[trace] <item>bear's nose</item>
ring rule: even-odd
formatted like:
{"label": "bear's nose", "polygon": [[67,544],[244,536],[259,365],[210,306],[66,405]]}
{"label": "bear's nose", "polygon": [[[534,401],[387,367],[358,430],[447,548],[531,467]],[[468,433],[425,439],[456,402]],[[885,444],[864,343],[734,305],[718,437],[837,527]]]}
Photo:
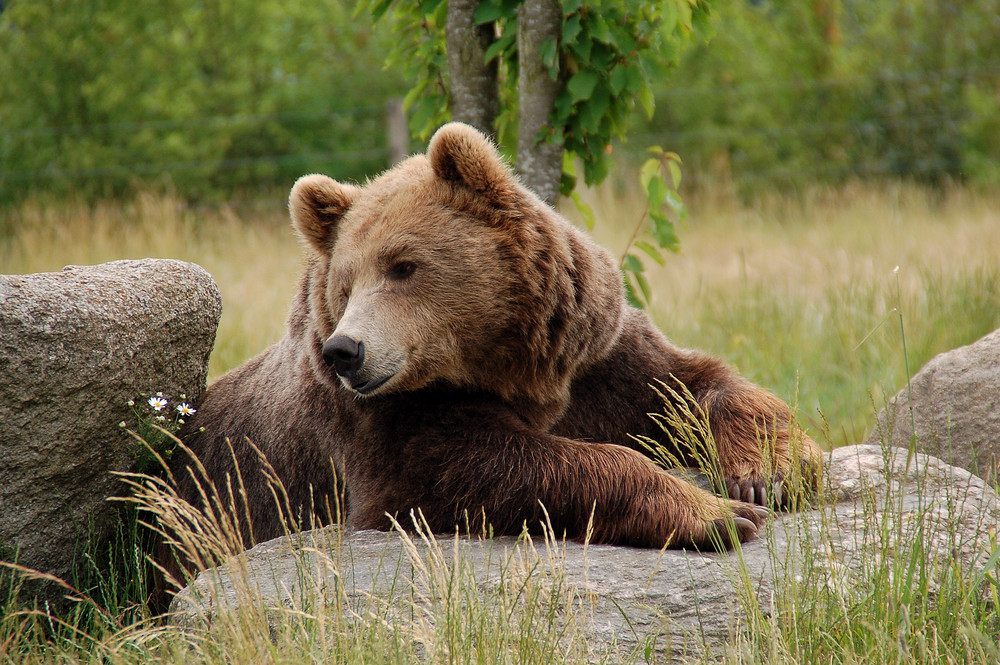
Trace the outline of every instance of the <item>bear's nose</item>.
{"label": "bear's nose", "polygon": [[325,342],[322,349],[322,355],[327,364],[333,367],[339,376],[349,379],[361,368],[364,363],[365,354],[363,342],[357,341],[346,335],[333,335]]}

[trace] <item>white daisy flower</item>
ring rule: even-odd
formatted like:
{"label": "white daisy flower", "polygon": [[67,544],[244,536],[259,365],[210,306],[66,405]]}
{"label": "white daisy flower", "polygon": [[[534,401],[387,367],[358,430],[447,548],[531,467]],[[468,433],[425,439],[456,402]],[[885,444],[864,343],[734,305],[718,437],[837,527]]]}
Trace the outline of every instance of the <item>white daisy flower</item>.
{"label": "white daisy flower", "polygon": [[196,409],[192,408],[189,404],[185,402],[176,407],[176,409],[180,414],[184,416],[188,416],[192,415],[196,413]]}
{"label": "white daisy flower", "polygon": [[156,411],[162,410],[167,404],[167,400],[160,397],[151,397],[148,401],[149,405]]}

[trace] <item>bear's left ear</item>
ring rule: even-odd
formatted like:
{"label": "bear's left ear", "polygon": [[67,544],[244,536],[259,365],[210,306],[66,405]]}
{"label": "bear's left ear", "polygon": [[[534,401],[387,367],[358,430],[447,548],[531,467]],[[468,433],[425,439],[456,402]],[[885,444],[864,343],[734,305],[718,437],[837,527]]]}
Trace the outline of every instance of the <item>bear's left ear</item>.
{"label": "bear's left ear", "polygon": [[462,123],[454,122],[442,126],[430,140],[427,152],[434,173],[441,179],[463,183],[472,190],[489,198],[495,203],[501,203],[509,198],[516,188],[516,181],[509,167],[503,160],[492,141],[474,128]]}
{"label": "bear's left ear", "polygon": [[329,254],[335,239],[335,230],[338,223],[360,195],[360,188],[350,185],[342,184],[324,175],[314,174],[300,177],[292,188],[289,198],[289,209],[294,227],[301,237],[314,249],[324,254]]}

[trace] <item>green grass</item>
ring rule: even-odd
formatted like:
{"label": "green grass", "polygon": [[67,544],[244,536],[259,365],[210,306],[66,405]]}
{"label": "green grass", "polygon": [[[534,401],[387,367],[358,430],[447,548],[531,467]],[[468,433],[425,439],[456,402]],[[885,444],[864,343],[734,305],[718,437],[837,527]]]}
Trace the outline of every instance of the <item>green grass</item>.
{"label": "green grass", "polygon": [[[689,194],[690,222],[681,230],[682,252],[648,273],[655,292],[650,313],[677,344],[705,349],[724,357],[750,378],[797,404],[801,422],[827,447],[860,442],[872,427],[876,405],[905,384],[907,363],[912,373],[933,355],[970,342],[1000,326],[1000,197],[957,190],[937,195],[906,186],[853,185],[836,191],[816,190],[797,199],[765,198],[749,207],[723,192]],[[56,615],[25,609],[12,597],[0,611],[0,663],[463,662],[586,662],[586,635],[565,632],[567,613],[585,610],[551,570],[539,579],[511,569],[511,596],[484,597],[470,578],[431,561],[429,571],[448,576],[457,595],[439,595],[419,622],[374,604],[349,623],[309,605],[285,614],[276,627],[260,612],[236,618],[211,632],[183,631],[160,623],[142,604],[151,584],[141,530],[126,518],[116,542],[92,553],[74,586],[82,591],[72,610]],[[800,576],[787,578],[776,588],[773,610],[742,594],[751,636],[726,658],[731,663],[996,663],[1000,600],[995,533],[992,559],[965,570],[929,556],[932,532],[904,538],[891,511],[865,526],[871,554],[848,588],[831,583],[819,562],[804,561]],[[169,198],[148,196],[129,203],[26,205],[0,219],[0,272],[9,273],[58,270],[65,265],[154,256],[194,260],[213,273],[223,292],[224,314],[209,372],[214,379],[279,338],[298,277],[300,254],[281,201],[196,210]],[[617,251],[640,209],[634,195],[605,189],[588,195],[598,217],[597,237]],[[904,361],[898,316],[903,319],[908,357]]]}

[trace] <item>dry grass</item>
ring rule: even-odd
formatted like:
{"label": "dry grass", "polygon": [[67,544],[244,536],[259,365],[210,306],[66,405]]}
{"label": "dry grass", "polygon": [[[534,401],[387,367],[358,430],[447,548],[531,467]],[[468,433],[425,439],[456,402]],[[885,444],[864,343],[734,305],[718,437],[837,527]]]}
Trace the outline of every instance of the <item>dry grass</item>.
{"label": "dry grass", "polygon": [[194,209],[168,196],[144,195],[129,203],[106,202],[90,206],[77,202],[64,202],[54,205],[28,204],[13,213],[7,222],[12,234],[6,240],[0,234],[0,272],[11,274],[54,271],[71,264],[84,265],[128,258],[173,258],[195,262],[208,270],[219,285],[223,299],[223,314],[210,364],[210,381],[249,358],[283,336],[286,311],[296,288],[300,267],[300,251],[281,199],[247,205]]}
{"label": "dry grass", "polygon": [[[654,295],[651,312],[658,325],[677,343],[718,353],[754,380],[798,405],[801,416],[814,435],[833,446],[861,441],[875,416],[872,402],[898,390],[907,378],[897,313],[905,326],[911,374],[936,353],[965,344],[1000,326],[1000,195],[977,194],[961,189],[936,194],[913,186],[855,184],[837,190],[816,189],[794,198],[772,195],[746,206],[725,190],[688,194],[689,220],[680,230],[683,250],[661,267],[646,261]],[[215,208],[191,208],[169,197],[148,195],[129,203],[26,205],[0,221],[10,234],[0,237],[0,272],[17,273],[58,270],[67,265],[150,256],[179,258],[199,263],[212,273],[223,292],[224,312],[210,367],[210,381],[280,338],[300,268],[300,249],[290,229],[282,198]],[[610,186],[586,194],[599,219],[594,235],[618,253],[641,215],[641,201],[634,190],[622,192]],[[572,216],[572,204],[563,207]]]}

